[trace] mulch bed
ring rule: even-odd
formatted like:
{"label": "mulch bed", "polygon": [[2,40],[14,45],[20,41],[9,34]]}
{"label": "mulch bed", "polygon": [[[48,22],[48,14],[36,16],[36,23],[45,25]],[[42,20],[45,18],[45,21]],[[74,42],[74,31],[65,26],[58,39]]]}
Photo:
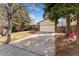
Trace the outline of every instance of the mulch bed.
{"label": "mulch bed", "polygon": [[56,48],[56,56],[70,56],[79,55],[79,45],[76,44],[76,41],[73,42],[68,40],[69,38],[65,36],[56,36],[55,44]]}

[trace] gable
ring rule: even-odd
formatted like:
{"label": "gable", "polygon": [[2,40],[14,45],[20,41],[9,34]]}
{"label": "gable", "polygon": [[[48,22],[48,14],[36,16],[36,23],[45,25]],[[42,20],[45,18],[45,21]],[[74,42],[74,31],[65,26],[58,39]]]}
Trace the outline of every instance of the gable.
{"label": "gable", "polygon": [[53,22],[49,20],[44,20],[39,23],[41,25],[54,25],[54,22]]}

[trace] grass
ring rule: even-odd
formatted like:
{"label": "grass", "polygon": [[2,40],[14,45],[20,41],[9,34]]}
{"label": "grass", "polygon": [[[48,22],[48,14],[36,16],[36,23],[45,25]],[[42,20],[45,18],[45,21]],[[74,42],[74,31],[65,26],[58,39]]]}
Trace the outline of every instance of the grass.
{"label": "grass", "polygon": [[[30,35],[30,33],[26,31],[21,31],[23,32],[16,32],[11,34],[11,42],[17,40],[18,40]],[[5,42],[6,41],[6,37],[1,37],[0,35],[0,42]]]}

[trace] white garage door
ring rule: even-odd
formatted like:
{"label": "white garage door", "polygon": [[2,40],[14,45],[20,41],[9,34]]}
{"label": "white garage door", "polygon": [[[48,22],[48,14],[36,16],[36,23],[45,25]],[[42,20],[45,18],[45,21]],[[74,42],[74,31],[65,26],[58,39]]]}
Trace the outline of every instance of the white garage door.
{"label": "white garage door", "polygon": [[43,32],[55,32],[55,30],[54,26],[40,26],[40,31]]}

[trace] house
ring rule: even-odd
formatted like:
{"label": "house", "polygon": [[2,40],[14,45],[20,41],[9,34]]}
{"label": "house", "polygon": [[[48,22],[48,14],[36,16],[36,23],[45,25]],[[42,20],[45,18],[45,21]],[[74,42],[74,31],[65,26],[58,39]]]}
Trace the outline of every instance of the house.
{"label": "house", "polygon": [[30,25],[30,26],[29,30],[33,30],[38,31],[39,29],[39,28],[38,24],[33,24],[35,25]]}
{"label": "house", "polygon": [[55,27],[54,22],[50,21],[46,16],[46,18],[38,23],[40,33],[41,32],[55,32]]}

